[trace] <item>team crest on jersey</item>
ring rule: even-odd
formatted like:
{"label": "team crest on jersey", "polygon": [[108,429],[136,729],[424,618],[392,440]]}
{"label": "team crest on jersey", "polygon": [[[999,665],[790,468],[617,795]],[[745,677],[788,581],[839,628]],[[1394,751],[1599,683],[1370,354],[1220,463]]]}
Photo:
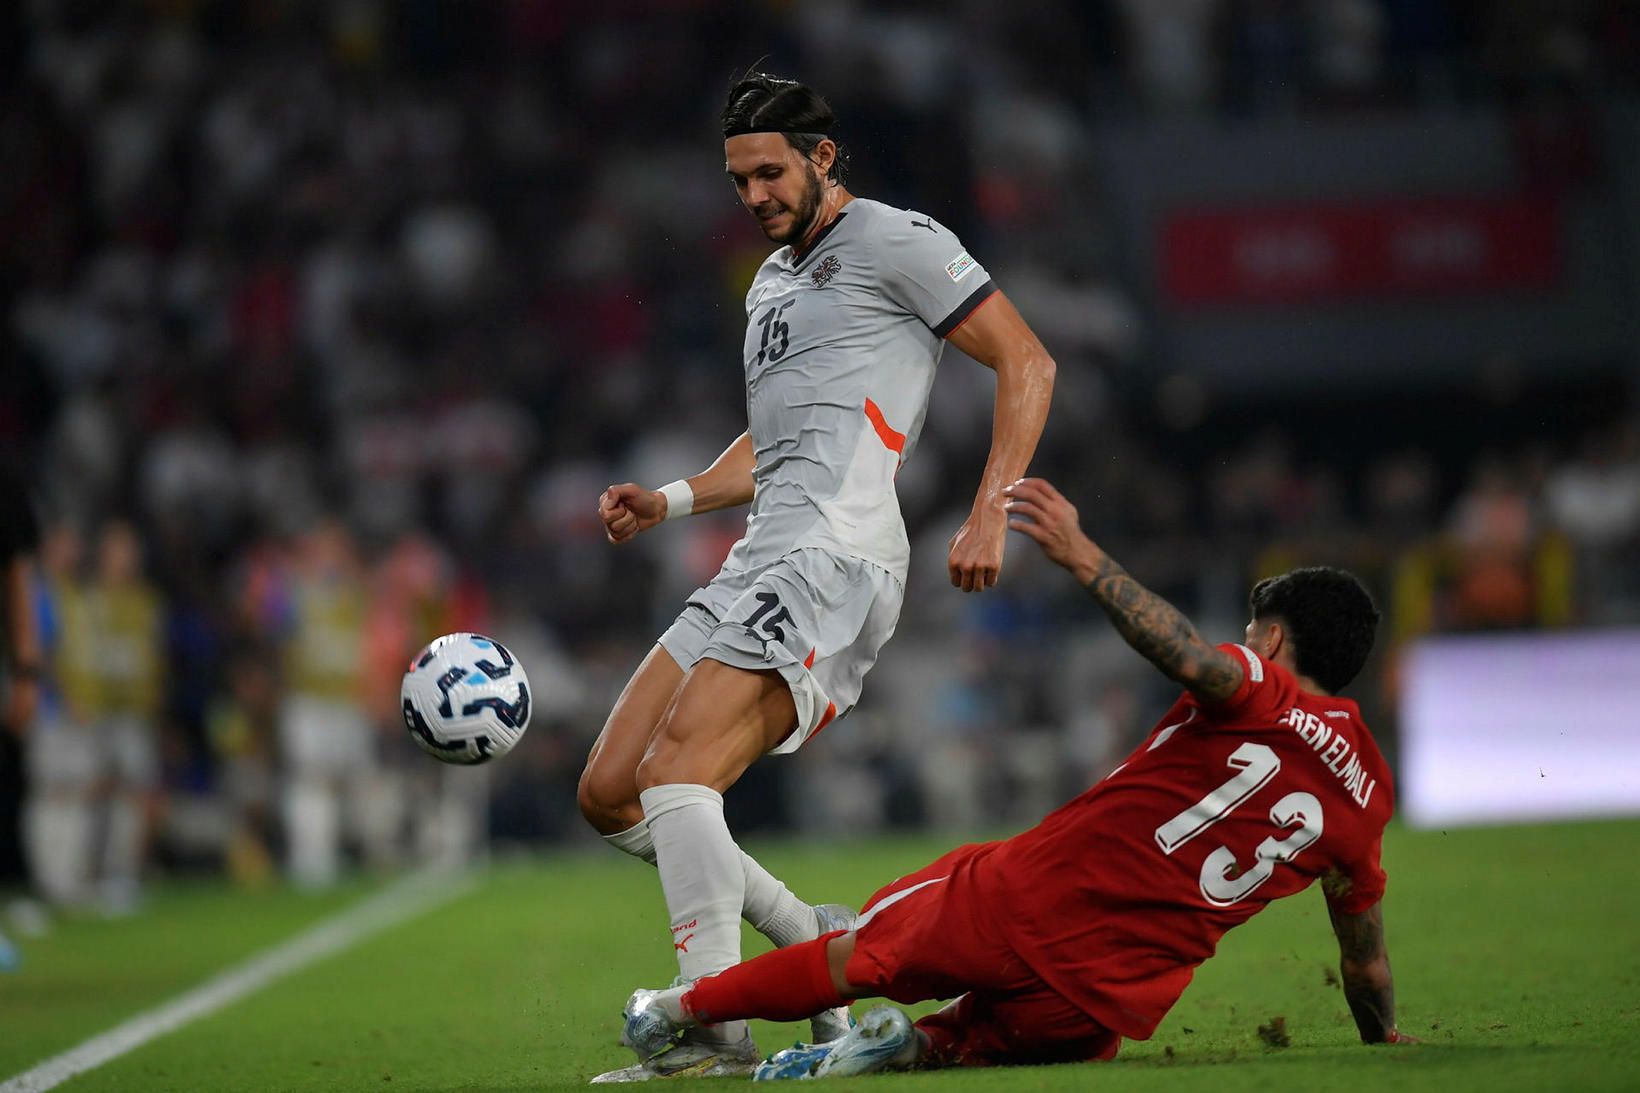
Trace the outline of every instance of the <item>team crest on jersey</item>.
{"label": "team crest on jersey", "polygon": [[811,273],[811,281],[816,288],[823,288],[841,271],[842,265],[839,259],[834,255],[826,255]]}

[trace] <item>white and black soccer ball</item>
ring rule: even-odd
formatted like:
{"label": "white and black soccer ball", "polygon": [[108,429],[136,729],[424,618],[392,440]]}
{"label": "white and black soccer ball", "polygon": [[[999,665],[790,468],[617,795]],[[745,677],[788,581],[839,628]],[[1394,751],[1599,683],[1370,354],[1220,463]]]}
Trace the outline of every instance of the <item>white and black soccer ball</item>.
{"label": "white and black soccer ball", "polygon": [[422,749],[444,762],[469,765],[486,762],[510,751],[522,736],[530,718],[532,699],[526,672],[505,647],[491,638],[469,633],[455,633],[436,638],[414,658],[401,683],[402,710],[408,732]]}

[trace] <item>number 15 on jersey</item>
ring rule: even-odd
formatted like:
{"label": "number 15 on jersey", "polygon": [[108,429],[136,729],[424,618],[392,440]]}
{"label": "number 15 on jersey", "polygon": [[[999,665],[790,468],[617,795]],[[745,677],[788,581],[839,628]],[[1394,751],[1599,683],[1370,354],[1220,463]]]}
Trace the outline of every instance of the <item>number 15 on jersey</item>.
{"label": "number 15 on jersey", "polygon": [[797,301],[790,300],[776,307],[771,307],[755,321],[762,327],[761,345],[757,361],[760,366],[765,360],[778,361],[785,355],[789,347],[789,325],[780,316]]}

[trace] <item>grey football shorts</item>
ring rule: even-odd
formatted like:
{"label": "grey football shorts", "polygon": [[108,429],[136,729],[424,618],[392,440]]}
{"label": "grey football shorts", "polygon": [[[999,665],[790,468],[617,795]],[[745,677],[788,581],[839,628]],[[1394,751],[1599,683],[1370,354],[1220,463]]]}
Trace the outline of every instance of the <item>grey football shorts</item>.
{"label": "grey football shorts", "polygon": [[887,570],[860,559],[817,548],[798,548],[758,571],[724,571],[690,596],[682,613],[660,638],[660,644],[686,672],[702,659],[712,659],[740,669],[777,671],[789,686],[797,712],[797,728],[770,753],[790,753],[854,706],[861,692],[864,678],[895,629],[903,600],[903,588]]}

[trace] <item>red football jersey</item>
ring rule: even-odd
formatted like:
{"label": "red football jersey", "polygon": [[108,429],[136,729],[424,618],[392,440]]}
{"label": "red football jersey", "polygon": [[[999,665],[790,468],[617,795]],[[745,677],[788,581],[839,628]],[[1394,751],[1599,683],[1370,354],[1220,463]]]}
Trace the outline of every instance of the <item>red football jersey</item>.
{"label": "red football jersey", "polygon": [[1337,873],[1334,905],[1346,913],[1364,912],[1383,896],[1386,880],[1379,863],[1382,832],[1394,808],[1390,774],[1353,700],[1300,692],[1291,673],[1237,644],[1219,648],[1246,659],[1244,684],[1224,703],[1206,704],[1186,693],[1122,766],[1034,828],[998,844],[976,861],[963,886],[1018,955],[1050,986],[1106,1026],[1132,1039],[1147,1039],[1223,934],[1277,899],[1301,891],[1319,877]]}

